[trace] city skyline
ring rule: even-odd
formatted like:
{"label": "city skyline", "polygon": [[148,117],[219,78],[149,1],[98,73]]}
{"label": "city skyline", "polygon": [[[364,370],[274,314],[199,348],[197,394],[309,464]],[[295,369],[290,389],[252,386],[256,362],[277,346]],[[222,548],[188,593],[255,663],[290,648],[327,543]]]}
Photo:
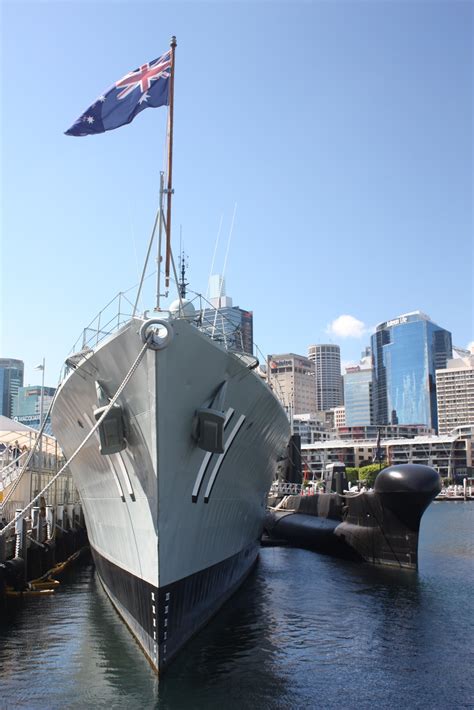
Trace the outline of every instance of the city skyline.
{"label": "city skyline", "polygon": [[[343,342],[342,335],[339,342],[328,338],[324,342],[312,344],[318,345],[327,344],[340,346],[341,352],[341,375],[346,374],[346,368],[350,368],[359,365],[361,357],[364,353],[366,347],[370,345],[371,336],[375,333],[376,326],[369,332],[357,341],[361,344],[356,346],[357,355],[349,359],[344,357]],[[21,356],[13,357],[8,353],[0,353],[1,356],[7,359],[16,359],[22,361],[25,366],[25,375],[24,380],[25,386],[39,386],[41,378],[33,372],[38,369],[37,363],[33,366],[33,361]],[[453,349],[456,347],[462,347],[474,354],[474,341],[469,342],[465,345],[458,343],[453,339]],[[56,386],[57,382],[52,384],[50,378],[53,376],[48,374],[48,363],[46,359],[45,376],[45,386]],[[299,353],[294,349],[289,347],[281,353],[293,353],[301,357],[307,357],[303,353]],[[27,371],[38,378],[38,382],[33,381],[29,382],[26,376]],[[310,345],[310,339],[305,348],[306,354]],[[460,357],[457,353],[453,353],[454,358]],[[406,314],[399,313],[397,318]],[[449,326],[445,326],[447,330],[451,332]],[[432,320],[439,325],[435,319]],[[267,356],[272,352],[264,354]],[[273,353],[277,354],[274,349]],[[384,319],[387,321],[392,319]]]}
{"label": "city skyline", "polygon": [[[63,134],[73,121],[113,80],[167,50],[171,34],[177,35],[173,221],[175,257],[181,232],[188,257],[190,289],[205,293],[215,251],[215,271],[227,264],[225,277],[236,304],[254,312],[254,340],[263,353],[291,351],[304,354],[309,343],[339,343],[343,362],[356,362],[376,322],[419,308],[453,333],[453,342],[464,347],[472,340],[472,65],[470,60],[472,7],[465,3],[281,3],[141,4],[92,3],[94,22],[90,21],[91,3],[7,3],[2,5],[2,83],[7,101],[2,102],[2,228],[1,355],[25,359],[25,382],[37,385],[31,369],[46,357],[46,384],[55,386],[61,366],[82,329],[115,294],[137,284],[156,207],[166,123],[165,109],[145,110],[132,124],[103,135],[77,139]],[[197,72],[196,57],[212,46],[213,65]],[[153,308],[154,277],[149,277],[140,309]],[[28,83],[28,99],[19,76],[29,76],[32,55],[35,59],[35,79]],[[466,306],[453,309],[454,296]],[[143,26],[141,9],[145,9],[148,22]]]}

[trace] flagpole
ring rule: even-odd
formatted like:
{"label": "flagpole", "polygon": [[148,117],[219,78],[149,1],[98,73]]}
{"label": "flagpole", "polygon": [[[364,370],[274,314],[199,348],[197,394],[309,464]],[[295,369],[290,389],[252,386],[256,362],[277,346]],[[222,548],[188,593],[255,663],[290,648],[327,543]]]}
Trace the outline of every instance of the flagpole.
{"label": "flagpole", "polygon": [[177,45],[176,37],[172,36],[170,43],[171,51],[170,93],[169,108],[169,122],[168,145],[168,172],[167,195],[166,241],[165,279],[165,287],[169,287],[170,265],[171,241],[171,212],[172,184],[172,164],[173,142],[173,123],[174,101],[174,84],[175,62],[175,49]]}

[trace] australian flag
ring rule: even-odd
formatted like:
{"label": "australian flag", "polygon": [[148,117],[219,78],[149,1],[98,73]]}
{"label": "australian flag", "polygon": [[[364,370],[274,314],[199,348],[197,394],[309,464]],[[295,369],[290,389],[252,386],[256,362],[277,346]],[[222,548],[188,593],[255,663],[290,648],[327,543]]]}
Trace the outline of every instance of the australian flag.
{"label": "australian flag", "polygon": [[137,114],[148,107],[157,107],[169,104],[169,94],[171,63],[171,49],[161,56],[161,57],[141,66],[137,69],[127,74],[96,100],[76,121],[64,134],[74,136],[84,136],[101,133],[114,129],[131,122]]}

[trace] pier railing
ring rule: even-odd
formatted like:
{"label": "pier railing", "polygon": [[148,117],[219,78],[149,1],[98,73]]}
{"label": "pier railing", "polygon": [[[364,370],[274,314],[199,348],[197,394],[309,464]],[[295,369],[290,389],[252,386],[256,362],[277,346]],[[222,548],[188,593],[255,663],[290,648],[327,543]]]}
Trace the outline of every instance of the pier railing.
{"label": "pier railing", "polygon": [[[22,472],[22,459],[30,452],[24,452],[21,456],[3,466],[0,470],[0,522],[4,524],[9,523],[15,516],[17,509],[23,509],[35,495],[41,491],[56,474],[60,467],[64,463],[64,459],[44,452],[35,452],[27,467]],[[78,499],[78,494],[74,486],[71,473],[68,469],[59,477],[48,493],[46,504],[55,505],[66,503],[75,503]]]}
{"label": "pier railing", "polygon": [[303,488],[301,484],[284,482],[282,481],[277,481],[272,484],[269,495],[300,495]]}

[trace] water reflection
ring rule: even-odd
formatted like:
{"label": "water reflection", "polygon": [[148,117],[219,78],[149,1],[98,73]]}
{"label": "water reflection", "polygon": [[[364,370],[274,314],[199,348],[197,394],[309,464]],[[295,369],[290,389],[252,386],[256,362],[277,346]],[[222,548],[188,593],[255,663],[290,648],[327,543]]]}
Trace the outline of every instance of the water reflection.
{"label": "water reflection", "polygon": [[83,708],[87,707],[180,709],[185,708],[349,708],[394,708],[401,702],[412,708],[469,707],[470,697],[466,660],[471,652],[473,631],[470,609],[474,545],[473,535],[474,504],[430,506],[422,522],[419,572],[382,568],[325,557],[309,551],[285,548],[264,548],[254,573],[208,626],[192,639],[158,683],[156,675],[106,597],[90,563],[77,568],[53,597],[25,600],[0,620],[0,706],[13,707]]}

